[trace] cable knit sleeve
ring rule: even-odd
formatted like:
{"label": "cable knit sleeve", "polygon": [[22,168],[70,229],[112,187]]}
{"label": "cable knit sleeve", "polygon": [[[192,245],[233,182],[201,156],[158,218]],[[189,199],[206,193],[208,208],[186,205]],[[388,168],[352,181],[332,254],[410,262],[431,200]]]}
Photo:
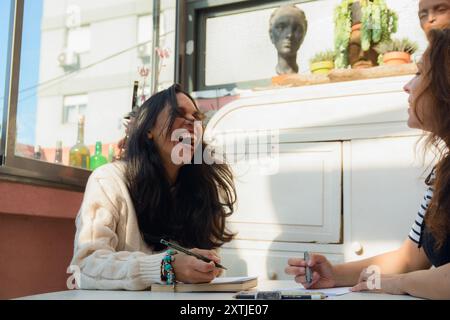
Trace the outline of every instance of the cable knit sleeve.
{"label": "cable knit sleeve", "polygon": [[[164,253],[150,254],[139,252],[117,251],[118,239],[116,231],[121,215],[121,211],[125,205],[120,189],[114,180],[94,172],[88,180],[84,197],[81,207],[76,219],[76,229],[74,254],[71,264],[80,270],[78,286],[82,289],[123,290],[143,290],[149,287],[153,283],[160,283],[160,266]],[[78,279],[75,273],[73,278]]]}

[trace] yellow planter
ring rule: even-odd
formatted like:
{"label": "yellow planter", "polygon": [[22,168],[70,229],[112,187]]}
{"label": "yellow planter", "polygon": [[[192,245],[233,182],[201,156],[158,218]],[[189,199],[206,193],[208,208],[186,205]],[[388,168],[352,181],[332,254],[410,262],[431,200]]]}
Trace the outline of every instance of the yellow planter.
{"label": "yellow planter", "polygon": [[332,61],[319,61],[321,62],[316,62],[311,64],[310,67],[311,73],[314,74],[328,74],[333,68],[334,70],[334,62]]}

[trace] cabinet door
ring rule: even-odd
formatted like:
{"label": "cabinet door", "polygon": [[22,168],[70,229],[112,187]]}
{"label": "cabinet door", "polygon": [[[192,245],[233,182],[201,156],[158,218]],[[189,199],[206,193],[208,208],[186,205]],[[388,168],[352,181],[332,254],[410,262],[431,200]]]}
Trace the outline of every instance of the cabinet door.
{"label": "cabinet door", "polygon": [[[229,225],[232,230],[238,232],[237,239],[275,241],[340,243],[341,228],[341,143],[336,141],[331,143],[304,143],[280,144],[278,156],[267,162],[252,155],[237,155],[237,161],[233,168],[238,200],[235,213],[229,218]],[[267,164],[276,166],[267,170]]]}
{"label": "cabinet door", "polygon": [[[425,191],[424,179],[428,173],[419,152],[416,152],[417,136],[410,137],[385,138],[379,139],[355,140],[351,141],[350,164],[351,171],[344,170],[344,176],[351,172],[349,186],[344,189],[344,198],[348,198],[349,210],[349,225],[345,229],[345,241],[354,245],[346,250],[346,258],[351,259],[365,257],[398,248],[407,237],[418,210]],[[427,158],[424,163],[430,163],[432,158]],[[346,152],[344,159],[348,158]],[[347,165],[347,159],[343,164]],[[357,255],[358,250],[361,254]]]}

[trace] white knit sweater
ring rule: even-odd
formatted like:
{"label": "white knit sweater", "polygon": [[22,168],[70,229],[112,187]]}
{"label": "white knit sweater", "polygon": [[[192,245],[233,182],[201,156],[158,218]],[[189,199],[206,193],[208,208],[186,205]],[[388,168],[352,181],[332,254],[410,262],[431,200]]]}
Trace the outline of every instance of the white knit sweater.
{"label": "white knit sweater", "polygon": [[141,236],[138,226],[135,210],[125,182],[124,173],[125,166],[123,162],[117,162],[110,164],[104,165],[93,172],[88,180],[82,204],[76,219],[77,232],[75,236],[74,253],[71,265],[78,266],[81,272],[79,287],[83,289],[91,289],[114,290],[118,289],[131,290],[143,290],[147,288],[153,283],[161,283],[160,274],[160,264],[165,252],[156,253],[146,245]]}

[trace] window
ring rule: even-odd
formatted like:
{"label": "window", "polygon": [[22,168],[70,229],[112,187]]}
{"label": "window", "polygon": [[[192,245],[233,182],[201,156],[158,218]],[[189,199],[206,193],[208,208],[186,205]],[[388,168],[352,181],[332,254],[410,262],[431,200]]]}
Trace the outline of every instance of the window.
{"label": "window", "polygon": [[63,113],[63,121],[62,119],[63,124],[77,124],[80,115],[86,116],[86,110],[88,102],[87,95],[77,95],[75,96],[68,96],[64,98]]}
{"label": "window", "polygon": [[[11,103],[6,105],[12,118],[6,146],[6,157],[4,166],[0,167],[0,175],[7,171],[15,176],[24,176],[45,183],[53,183],[83,187],[90,173],[89,168],[75,168],[69,162],[69,150],[77,141],[79,115],[84,115],[84,143],[93,155],[96,141],[102,141],[105,157],[110,147],[117,154],[117,144],[124,136],[123,118],[131,109],[134,80],[140,82],[138,94],[148,96],[151,83],[151,69],[146,75],[139,70],[151,67],[150,61],[143,61],[135,50],[144,42],[152,46],[153,28],[152,1],[133,0],[99,1],[74,0],[69,3],[52,0],[16,0],[10,2],[14,5],[13,12],[14,22],[20,31],[12,35],[14,50],[11,88],[7,93],[11,98]],[[161,4],[161,20],[160,45],[168,48],[170,52],[175,52],[175,32],[176,0],[163,0]],[[158,71],[160,75],[157,85],[161,88],[171,85],[174,79],[174,59],[172,55]],[[9,10],[3,8],[6,1],[0,1],[0,58],[2,67],[6,55],[3,54],[5,40],[2,35],[7,28],[7,20],[2,17]],[[62,147],[62,162],[55,163],[55,152]],[[0,69],[1,89],[4,88],[5,71]]]}
{"label": "window", "polygon": [[[5,126],[3,119],[4,111],[4,107],[6,103],[7,91],[7,84],[8,58],[10,21],[11,5],[11,1],[1,1],[0,4],[0,158],[2,158],[4,154],[5,147],[3,137],[6,130]],[[0,166],[1,163],[3,159],[0,159]]]}
{"label": "window", "polygon": [[[304,11],[308,24],[306,35],[297,53],[297,62],[300,74],[310,74],[310,60],[316,53],[334,48],[334,11],[336,7],[343,0],[299,0],[295,1],[273,0],[218,0],[212,4],[207,1],[188,1],[188,30],[186,36],[186,44],[185,83],[190,85],[191,91],[206,91],[224,89],[231,90],[235,88],[242,89],[266,88],[272,86],[272,78],[276,76],[277,52],[270,38],[269,31],[269,19],[275,9],[284,4],[294,4]],[[414,0],[412,5],[410,0],[387,1],[388,6],[399,14],[399,28],[394,38],[407,37],[419,43],[419,48],[426,48],[427,43],[419,24],[417,16],[417,8],[418,0]]]}

